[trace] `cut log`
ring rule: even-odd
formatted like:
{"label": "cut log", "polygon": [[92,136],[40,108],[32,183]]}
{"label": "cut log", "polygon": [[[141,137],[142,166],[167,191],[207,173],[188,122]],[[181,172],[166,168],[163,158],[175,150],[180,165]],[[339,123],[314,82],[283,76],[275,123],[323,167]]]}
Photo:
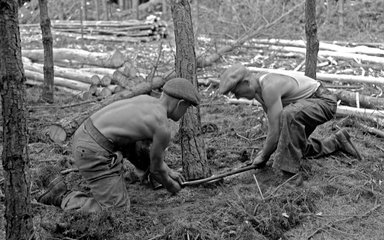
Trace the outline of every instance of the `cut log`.
{"label": "cut log", "polygon": [[117,69],[113,75],[111,83],[128,89],[133,87],[142,82],[146,80],[144,78],[140,76],[134,77],[127,77],[119,71]]}
{"label": "cut log", "polygon": [[360,123],[356,121],[354,121],[353,124],[358,127],[365,132],[367,132],[378,137],[384,138],[384,131],[378,129],[373,127],[370,127],[364,124]]}
{"label": "cut log", "polygon": [[85,71],[90,72],[97,75],[103,75],[103,76],[105,75],[112,76],[115,71],[115,69],[108,68],[94,67],[91,67],[87,68],[81,68],[82,71]]}
{"label": "cut log", "polygon": [[111,89],[107,87],[103,87],[101,91],[100,92],[99,96],[104,98],[112,95],[113,93]]}
{"label": "cut log", "polygon": [[96,95],[97,87],[98,89],[98,84],[91,84],[88,91],[91,95]]}
{"label": "cut log", "polygon": [[129,77],[127,77],[122,73],[120,71],[116,70],[113,75],[111,83],[114,84],[121,86],[125,88],[128,88],[130,80]]}
{"label": "cut log", "polygon": [[[336,114],[339,116],[353,116],[366,120],[371,121],[383,127],[384,127],[384,111],[381,111],[369,109],[356,108],[347,106],[343,106],[339,105],[337,108]],[[244,104],[253,105],[261,107],[261,105],[258,101],[254,100],[242,99],[228,99],[228,103],[233,104]]]}
{"label": "cut log", "polygon": [[[55,65],[54,70],[54,76],[57,77],[61,77],[63,78],[75,80],[86,83],[90,84],[94,83],[92,81],[93,74],[88,72],[79,70],[79,69],[68,68],[56,67]],[[44,74],[43,73],[43,69],[44,65],[42,64],[37,63],[23,62],[24,69]]]}
{"label": "cut log", "polygon": [[121,66],[121,67],[116,70],[122,73],[122,74],[129,78],[136,77],[138,74],[137,70],[133,64],[128,61]]}
{"label": "cut log", "polygon": [[[57,77],[56,78],[55,76],[54,81],[55,86],[60,86],[76,90],[83,91],[88,91],[90,86],[90,84],[84,83],[78,81],[74,81],[74,80]],[[25,70],[25,77],[28,79],[37,81],[44,82],[44,75],[41,73],[36,72],[28,70]]]}
{"label": "cut log", "polygon": [[113,36],[95,35],[96,36],[88,35],[83,35],[75,33],[63,33],[65,32],[58,33],[54,32],[51,34],[55,35],[64,36],[79,39],[95,40],[100,41],[119,42],[130,42],[134,43],[145,42],[149,42],[151,41],[160,39],[160,36],[156,35],[152,36],[138,37],[117,37]]}
{"label": "cut log", "polygon": [[[123,65],[125,61],[125,57],[120,51],[116,50],[112,53],[103,53],[91,52],[79,49],[57,48],[53,48],[54,61],[72,60],[84,64],[92,65],[109,68],[117,68]],[[41,61],[43,58],[43,54],[44,54],[42,49],[36,49],[34,50],[22,50],[22,55],[34,61]]]}
{"label": "cut log", "polygon": [[[371,77],[359,76],[340,74],[335,74],[317,73],[317,76],[316,74],[318,80],[331,81],[349,82],[360,83],[368,83],[380,85],[378,84],[384,84],[384,78]],[[250,71],[259,72],[263,71],[266,72],[283,73],[281,74],[288,73],[296,73],[304,75],[304,73],[303,72],[293,71],[278,69],[260,68],[252,67],[247,67]]]}
{"label": "cut log", "polygon": [[66,136],[65,132],[63,132],[61,127],[60,125],[52,124],[49,128],[48,130],[49,138],[55,142],[56,143],[61,143],[65,141],[66,140]]}
{"label": "cut log", "polygon": [[92,94],[90,92],[84,91],[86,92],[82,92],[81,97],[82,100],[87,100],[92,98]]}
{"label": "cut log", "polygon": [[[365,46],[346,47],[334,44],[324,42],[320,42],[319,45],[319,49],[322,50],[328,50],[343,53],[354,53],[370,55],[377,56],[384,56],[384,50],[380,49],[381,48],[376,48]],[[272,45],[289,46],[300,47],[304,48],[306,47],[306,43],[302,40],[296,40],[276,39],[253,39],[246,45],[253,46],[255,43],[260,44],[267,44]]]}
{"label": "cut log", "polygon": [[[59,86],[55,86],[55,89],[57,89],[64,92],[79,96],[84,92],[82,91],[76,90],[65,87]],[[37,86],[42,87],[43,83],[42,81],[36,81],[29,79],[27,79],[25,83],[27,85],[33,86]]]}
{"label": "cut log", "polygon": [[[339,58],[341,59],[352,60],[358,59],[362,61],[384,64],[384,57],[373,56],[364,54],[351,53],[347,52],[337,52],[325,50],[321,50],[318,52],[318,56],[329,57],[329,56]],[[297,47],[283,46],[278,46],[262,44],[258,44],[253,47],[258,48],[267,49],[272,51],[287,52],[296,52],[304,54],[306,53],[306,49],[304,48]]]}
{"label": "cut log", "polygon": [[106,75],[104,76],[100,79],[100,85],[104,87],[105,87],[111,84],[112,80],[112,78],[110,76]]}
{"label": "cut log", "polygon": [[[73,116],[63,119],[55,125],[60,126],[60,130],[54,129],[55,132],[60,131],[60,134],[52,134],[52,136],[60,135],[60,138],[56,139],[50,139],[56,142],[63,142],[67,140],[76,130],[82,123],[88,117],[93,113],[105,106],[115,101],[132,97],[148,93],[155,89],[162,87],[166,81],[175,77],[176,75],[173,70],[166,74],[162,77],[154,77],[152,82],[142,82],[131,89],[128,89],[112,95],[91,107],[86,111],[80,112],[75,116]],[[61,137],[64,135],[66,137]]]}
{"label": "cut log", "polygon": [[384,122],[384,111],[377,110],[373,109],[360,108],[356,108],[347,106],[338,106],[337,111],[337,113],[344,116],[351,115],[368,119],[380,119],[380,122]]}
{"label": "cut log", "polygon": [[[379,98],[367,96],[366,95],[358,94],[359,99],[358,100],[360,104],[361,107],[371,109],[376,109],[383,110],[384,108],[384,100],[383,98]],[[341,90],[343,91],[335,91],[335,93],[340,100],[346,104],[343,105],[346,105],[356,107],[356,93],[351,92]]]}
{"label": "cut log", "polygon": [[91,85],[100,85],[100,81],[101,81],[100,77],[97,75],[92,75],[91,80]]}

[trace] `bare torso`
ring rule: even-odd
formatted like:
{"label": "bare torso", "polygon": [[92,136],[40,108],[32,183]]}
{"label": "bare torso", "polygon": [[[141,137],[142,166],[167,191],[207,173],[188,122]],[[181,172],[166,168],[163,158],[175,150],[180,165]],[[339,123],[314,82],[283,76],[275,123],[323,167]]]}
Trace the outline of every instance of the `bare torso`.
{"label": "bare torso", "polygon": [[153,136],[157,130],[157,128],[162,128],[166,132],[168,128],[168,121],[165,107],[160,103],[159,99],[145,95],[141,95],[133,98],[117,101],[103,108],[92,115],[91,118],[95,126],[102,134],[113,142],[118,145],[123,145],[141,140],[152,140]]}

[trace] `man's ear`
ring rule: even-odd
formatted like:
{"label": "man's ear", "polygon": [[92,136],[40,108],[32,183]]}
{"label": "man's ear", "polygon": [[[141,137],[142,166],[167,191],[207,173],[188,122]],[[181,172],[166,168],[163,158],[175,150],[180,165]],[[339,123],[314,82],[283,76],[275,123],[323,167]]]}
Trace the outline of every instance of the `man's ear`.
{"label": "man's ear", "polygon": [[179,107],[180,104],[187,101],[183,100],[185,99],[180,99],[177,104],[176,106]]}

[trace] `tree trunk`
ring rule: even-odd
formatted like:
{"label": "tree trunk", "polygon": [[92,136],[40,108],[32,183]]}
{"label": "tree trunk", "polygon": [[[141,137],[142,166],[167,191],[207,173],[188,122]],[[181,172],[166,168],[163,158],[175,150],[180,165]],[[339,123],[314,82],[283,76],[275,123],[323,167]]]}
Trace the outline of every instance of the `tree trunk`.
{"label": "tree trunk", "polygon": [[[180,136],[182,155],[182,162],[184,174],[188,180],[198,179],[207,177],[211,175],[211,170],[208,164],[205,147],[205,144],[201,135],[201,129],[200,108],[189,108],[181,121],[180,128]],[[191,13],[191,8],[188,0],[171,0],[171,8],[175,32],[176,51],[175,68],[177,77],[181,77],[192,81],[193,85],[197,88],[196,70],[197,66],[195,51],[193,28]]]}
{"label": "tree trunk", "polygon": [[48,13],[47,0],[39,0],[40,16],[40,21],[42,33],[42,38],[44,50],[44,81],[42,95],[42,99],[50,103],[54,103],[54,76],[53,53],[53,41],[51,31],[51,26],[50,19]]}
{"label": "tree trunk", "polygon": [[319,42],[317,38],[317,34],[316,13],[316,0],[306,0],[305,9],[305,30],[307,43],[306,44],[306,48],[305,71],[305,75],[310,77],[316,79],[317,56],[319,49]]}
{"label": "tree trunk", "polygon": [[25,77],[23,71],[23,66],[21,56],[21,48],[20,35],[18,23],[18,6],[17,1],[0,0],[0,88],[2,108],[3,124],[3,144],[2,161],[4,172],[5,184],[4,188],[5,192],[5,211],[4,215],[5,221],[6,240],[31,239],[33,232],[33,218],[31,206],[29,167],[29,161],[27,151],[27,143],[28,139],[27,130],[27,112],[25,104]]}
{"label": "tree trunk", "polygon": [[140,15],[139,10],[139,0],[132,0],[132,8],[133,8],[135,12],[134,13],[135,19],[139,20]]}
{"label": "tree trunk", "polygon": [[324,24],[329,23],[331,19],[333,7],[332,4],[334,0],[326,0],[327,4],[326,13]]}
{"label": "tree trunk", "polygon": [[108,7],[108,5],[107,0],[102,0],[104,15],[104,20],[109,20]]}
{"label": "tree trunk", "polygon": [[164,20],[168,20],[168,7],[167,0],[162,0],[162,19]]}
{"label": "tree trunk", "polygon": [[342,34],[343,34],[344,30],[344,0],[339,0],[338,3],[338,18],[339,16],[338,20],[340,21],[338,21],[339,33]]}
{"label": "tree trunk", "polygon": [[83,17],[84,22],[85,21],[88,19],[87,12],[87,0],[82,0],[82,1],[81,5],[82,4],[81,8]]}
{"label": "tree trunk", "polygon": [[95,5],[96,3],[96,20],[98,21],[100,20],[101,12],[101,0],[96,0]]}

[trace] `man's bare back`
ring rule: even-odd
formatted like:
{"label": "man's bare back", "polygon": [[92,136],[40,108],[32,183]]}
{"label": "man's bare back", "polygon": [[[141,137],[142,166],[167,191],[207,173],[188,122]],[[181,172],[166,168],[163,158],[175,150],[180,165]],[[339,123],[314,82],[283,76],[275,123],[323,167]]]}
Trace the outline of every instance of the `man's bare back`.
{"label": "man's bare back", "polygon": [[113,142],[119,145],[123,145],[141,140],[151,140],[157,127],[168,129],[167,125],[168,125],[167,113],[165,107],[160,103],[159,99],[146,95],[142,95],[136,97],[115,102],[105,107],[91,116],[91,118],[95,126],[102,134]]}

